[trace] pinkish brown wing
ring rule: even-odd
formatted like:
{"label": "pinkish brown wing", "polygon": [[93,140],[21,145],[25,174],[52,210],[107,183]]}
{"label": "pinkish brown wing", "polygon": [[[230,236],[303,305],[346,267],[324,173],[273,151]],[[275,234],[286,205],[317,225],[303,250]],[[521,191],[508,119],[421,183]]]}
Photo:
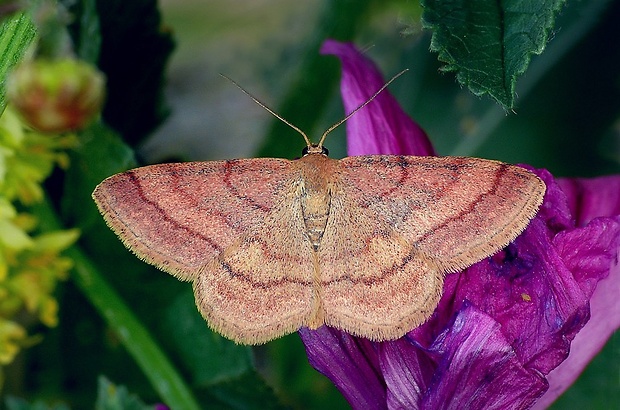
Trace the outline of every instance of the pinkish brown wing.
{"label": "pinkish brown wing", "polygon": [[184,280],[192,280],[200,268],[228,247],[254,224],[258,224],[271,210],[279,200],[278,194],[286,180],[289,167],[288,160],[246,160],[179,163],[148,166],[131,170],[108,178],[95,188],[93,196],[107,223],[128,247],[142,259]]}
{"label": "pinkish brown wing", "polygon": [[453,272],[464,268],[500,250],[523,231],[537,212],[546,191],[544,183],[534,174],[520,167],[491,160],[459,157],[429,157],[367,156],[347,158],[341,161],[347,172],[343,178],[346,195],[352,197],[364,189],[366,195],[356,201],[360,206],[369,210],[398,232],[420,251],[437,262],[444,272]]}
{"label": "pinkish brown wing", "polygon": [[151,165],[118,174],[103,181],[93,192],[93,197],[106,221],[128,247],[141,258],[163,270],[185,280],[192,280],[200,268],[231,245],[236,239],[259,226],[274,207],[282,201],[281,193],[291,177],[290,161],[273,159],[249,159],[240,160]]}
{"label": "pinkish brown wing", "polygon": [[323,313],[320,309],[320,293],[316,286],[316,263],[312,245],[306,234],[298,196],[294,188],[282,193],[282,202],[263,218],[261,224],[228,247],[217,259],[206,265],[194,283],[194,289],[198,306],[212,328],[230,339],[246,344],[260,344],[292,332],[315,321],[315,315]]}
{"label": "pinkish brown wing", "polygon": [[442,291],[444,274],[462,269],[498,251],[516,237],[527,225],[538,209],[546,188],[535,175],[521,168],[493,161],[471,158],[431,157],[367,156],[341,159],[341,176],[333,189],[329,222],[322,240],[319,258],[323,287],[323,299],[326,323],[374,340],[395,339],[425,321],[435,309]]}
{"label": "pinkish brown wing", "polygon": [[267,341],[300,328],[315,312],[319,303],[313,284],[316,266],[298,205],[295,201],[299,172],[292,169],[290,161],[274,159],[248,159],[242,160],[155,165],[132,170],[108,178],[95,189],[93,196],[107,223],[128,247],[142,259],[184,280],[193,280],[197,306],[211,327],[237,342],[253,344]]}

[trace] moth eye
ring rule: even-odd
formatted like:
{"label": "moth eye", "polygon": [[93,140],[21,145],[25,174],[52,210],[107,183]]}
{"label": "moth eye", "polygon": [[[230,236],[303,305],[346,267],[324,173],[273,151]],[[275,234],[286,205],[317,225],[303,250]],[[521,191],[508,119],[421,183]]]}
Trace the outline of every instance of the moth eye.
{"label": "moth eye", "polygon": [[[320,146],[321,151],[320,154],[327,156],[329,156],[329,151],[326,147],[322,146]],[[310,152],[309,147],[307,146],[302,149],[302,157],[308,155]],[[319,148],[319,146],[314,145],[310,147],[314,149]]]}

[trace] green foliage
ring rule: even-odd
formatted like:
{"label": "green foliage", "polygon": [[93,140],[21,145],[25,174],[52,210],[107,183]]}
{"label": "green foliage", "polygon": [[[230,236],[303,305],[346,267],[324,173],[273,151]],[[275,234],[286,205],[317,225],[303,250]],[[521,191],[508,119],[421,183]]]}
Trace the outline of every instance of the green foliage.
{"label": "green foliage", "polygon": [[58,304],[54,294],[57,284],[66,279],[73,262],[59,254],[78,240],[79,230],[41,230],[39,220],[32,213],[32,206],[43,199],[44,195],[41,184],[50,174],[55,164],[66,165],[66,155],[61,151],[75,144],[75,139],[70,135],[55,138],[39,134],[25,127],[11,109],[6,109],[0,119],[0,389],[4,383],[3,367],[11,363],[22,348],[27,347],[38,341],[39,337],[28,335],[28,323],[33,322],[52,327],[57,325]]}
{"label": "green foliage", "polygon": [[440,60],[446,63],[442,70],[456,72],[458,81],[477,95],[489,94],[507,109],[513,108],[516,81],[518,76],[524,73],[530,62],[531,54],[542,54],[554,25],[555,16],[565,1],[561,0],[521,0],[506,2],[499,2],[491,0],[423,0],[425,26],[433,30],[431,50],[438,52]]}
{"label": "green foliage", "polygon": [[10,396],[5,399],[6,410],[69,410],[69,407],[64,404],[49,405],[42,401],[36,401],[32,403],[20,398]]}
{"label": "green foliage", "polygon": [[6,106],[6,99],[5,82],[7,75],[14,66],[20,61],[26,50],[33,40],[35,35],[35,28],[28,14],[21,13],[16,16],[8,18],[0,22],[0,115]]}
{"label": "green foliage", "polygon": [[[253,362],[250,349],[230,342],[214,332],[205,331],[204,320],[195,307],[193,292],[187,289],[172,301],[164,315],[162,326],[168,329],[176,329],[169,336],[168,341],[178,353],[181,360],[191,373],[195,384],[201,386],[212,386],[222,382],[228,383],[253,371]],[[198,350],[196,346],[202,347]]]}
{"label": "green foliage", "polygon": [[[337,83],[338,75],[338,66],[335,59],[326,59],[319,54],[319,50],[322,43],[326,38],[332,38],[344,41],[352,39],[362,23],[366,20],[375,1],[371,0],[327,0],[324,6],[324,10],[320,19],[321,24],[314,33],[306,50],[298,76],[289,87],[290,93],[284,97],[277,111],[280,115],[310,135]],[[279,120],[273,119],[263,143],[257,154],[260,157],[264,156],[281,157],[294,157],[299,156],[303,147],[302,140],[290,138],[292,129]]]}
{"label": "green foliage", "polygon": [[[95,410],[153,410],[157,406],[148,405],[144,404],[136,395],[130,393],[125,386],[119,386],[114,384],[104,377],[100,376],[98,382],[98,390],[97,399],[94,406]],[[32,403],[20,398],[10,396],[5,399],[6,410],[69,410],[70,407],[62,403],[49,406],[49,405],[42,401],[36,401]]]}
{"label": "green foliage", "polygon": [[155,407],[146,405],[136,396],[129,393],[128,389],[124,386],[118,386],[112,383],[104,377],[100,376],[99,379],[98,393],[97,400],[95,404],[95,410],[151,410]]}

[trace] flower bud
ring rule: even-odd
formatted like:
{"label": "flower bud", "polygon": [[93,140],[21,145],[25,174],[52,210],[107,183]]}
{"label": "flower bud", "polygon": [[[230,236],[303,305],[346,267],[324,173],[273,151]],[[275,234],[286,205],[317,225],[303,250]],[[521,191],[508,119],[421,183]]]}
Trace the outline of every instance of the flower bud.
{"label": "flower bud", "polygon": [[28,124],[39,131],[51,133],[58,133],[77,130],[87,125],[100,111],[103,103],[105,91],[105,80],[103,75],[94,67],[82,61],[71,59],[55,60],[39,60],[22,64],[13,71],[7,82],[7,96],[10,102]]}

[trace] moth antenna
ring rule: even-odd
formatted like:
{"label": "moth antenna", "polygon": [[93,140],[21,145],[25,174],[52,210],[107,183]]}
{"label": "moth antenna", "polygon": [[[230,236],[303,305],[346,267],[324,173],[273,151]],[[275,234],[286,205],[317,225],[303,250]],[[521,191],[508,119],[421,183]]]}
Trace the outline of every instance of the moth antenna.
{"label": "moth antenna", "polygon": [[342,119],[330,127],[323,133],[321,138],[318,144],[318,147],[322,147],[326,136],[336,128],[345,122],[356,113],[363,108],[373,100],[383,91],[395,80],[410,69],[405,69],[395,75],[388,81],[377,91],[367,100],[360,105],[352,111]]}
{"label": "moth antenna", "polygon": [[257,104],[278,119],[302,135],[309,149],[313,145],[305,133],[300,129],[282,117],[247,91],[236,82],[227,76],[220,73],[219,75],[231,82],[233,84],[249,97]]}

